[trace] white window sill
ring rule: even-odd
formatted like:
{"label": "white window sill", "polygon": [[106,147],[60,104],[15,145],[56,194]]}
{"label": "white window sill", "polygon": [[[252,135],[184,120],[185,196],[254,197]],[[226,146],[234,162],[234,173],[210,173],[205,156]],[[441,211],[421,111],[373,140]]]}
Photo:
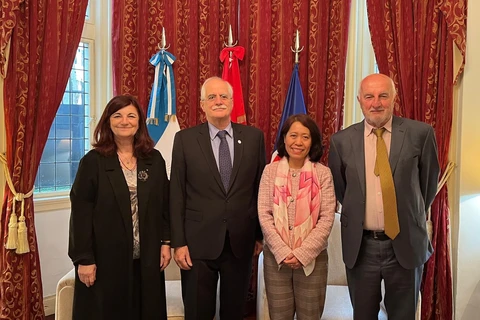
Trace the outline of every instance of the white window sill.
{"label": "white window sill", "polygon": [[34,196],[34,207],[35,213],[48,212],[65,209],[70,209],[70,201],[69,197],[68,192],[61,193],[43,194],[40,196]]}

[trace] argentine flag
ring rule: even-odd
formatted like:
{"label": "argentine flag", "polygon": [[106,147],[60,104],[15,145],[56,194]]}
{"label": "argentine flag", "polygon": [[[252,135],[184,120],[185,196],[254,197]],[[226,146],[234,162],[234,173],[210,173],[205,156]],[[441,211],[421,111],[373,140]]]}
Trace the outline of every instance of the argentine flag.
{"label": "argentine flag", "polygon": [[176,58],[170,53],[163,49],[158,52],[150,59],[150,63],[155,67],[155,77],[147,112],[147,127],[150,135],[155,143],[155,148],[160,151],[166,163],[167,175],[170,179],[171,162],[172,156],[173,140],[176,132],[181,130],[176,115],[176,100],[175,85],[173,69],[173,64]]}

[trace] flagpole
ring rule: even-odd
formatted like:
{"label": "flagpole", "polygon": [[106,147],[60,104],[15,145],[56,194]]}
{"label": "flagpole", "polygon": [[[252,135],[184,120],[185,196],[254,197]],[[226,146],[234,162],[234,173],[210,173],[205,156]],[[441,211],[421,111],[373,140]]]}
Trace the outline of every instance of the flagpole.
{"label": "flagpole", "polygon": [[162,27],[162,32],[161,43],[158,44],[158,48],[161,50],[166,50],[170,47],[170,43],[167,47],[166,42],[165,29],[166,28]]}
{"label": "flagpole", "polygon": [[296,53],[295,54],[295,64],[298,64],[299,62],[299,53],[304,50],[304,46],[303,45],[301,49],[300,46],[299,32],[298,28],[296,32],[295,43],[295,49],[291,47],[292,52]]}
{"label": "flagpole", "polygon": [[222,79],[228,81],[232,87],[233,91],[233,108],[231,114],[231,120],[236,123],[246,124],[246,117],[243,98],[243,94],[240,76],[239,62],[238,61],[243,59],[245,52],[245,48],[241,46],[237,46],[237,41],[234,42],[231,25],[229,25],[228,43],[223,42],[225,46],[220,53],[220,59],[223,64]]}
{"label": "flagpole", "polygon": [[226,43],[224,42],[225,47],[231,47],[229,48],[236,46],[238,42],[239,41],[235,41],[235,43],[233,43],[233,37],[231,24],[229,25],[229,29],[228,42]]}
{"label": "flagpole", "polygon": [[279,125],[277,130],[277,134],[273,153],[271,158],[271,162],[277,161],[280,159],[277,153],[278,144],[280,139],[282,139],[281,135],[281,129],[283,125],[289,116],[296,114],[307,114],[306,107],[301,86],[298,72],[299,64],[299,53],[304,49],[303,45],[300,49],[300,42],[299,31],[297,28],[296,35],[294,41],[295,48],[291,47],[292,52],[295,54],[295,62],[292,74],[283,109],[282,114]]}
{"label": "flagpole", "polygon": [[[226,43],[224,42],[225,47],[230,48],[232,48],[236,46],[238,42],[239,41],[235,41],[235,44],[233,41],[232,28],[230,23],[229,28],[228,43]],[[230,65],[232,61],[232,54],[233,54],[230,50],[229,56],[230,60]]]}
{"label": "flagpole", "polygon": [[179,121],[176,117],[176,91],[175,86],[173,64],[176,59],[174,55],[166,50],[171,46],[167,44],[165,33],[165,29],[163,26],[162,31],[161,39],[158,45],[159,51],[152,56],[149,61],[155,68],[154,82],[152,86],[151,94],[147,112],[147,129],[151,137],[155,144],[155,148],[161,153],[165,161],[167,177],[170,178],[170,174],[172,158],[173,141],[176,132],[180,131]]}

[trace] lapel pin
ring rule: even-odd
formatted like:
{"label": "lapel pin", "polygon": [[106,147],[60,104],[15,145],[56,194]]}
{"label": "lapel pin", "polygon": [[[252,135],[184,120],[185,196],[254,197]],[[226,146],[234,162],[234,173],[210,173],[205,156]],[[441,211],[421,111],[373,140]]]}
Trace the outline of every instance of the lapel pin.
{"label": "lapel pin", "polygon": [[240,140],[237,141],[239,145],[240,144],[243,142]]}

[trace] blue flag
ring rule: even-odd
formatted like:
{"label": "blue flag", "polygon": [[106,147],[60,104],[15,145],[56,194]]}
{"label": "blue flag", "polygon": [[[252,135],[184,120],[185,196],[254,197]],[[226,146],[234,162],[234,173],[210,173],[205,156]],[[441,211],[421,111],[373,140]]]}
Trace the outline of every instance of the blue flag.
{"label": "blue flag", "polygon": [[292,74],[282,114],[281,120],[278,128],[277,135],[275,142],[274,152],[272,156],[272,161],[274,161],[276,157],[278,146],[279,140],[281,139],[280,135],[281,129],[287,118],[295,114],[306,114],[306,108],[305,104],[302,90],[299,78],[298,69],[298,64],[295,64]]}

